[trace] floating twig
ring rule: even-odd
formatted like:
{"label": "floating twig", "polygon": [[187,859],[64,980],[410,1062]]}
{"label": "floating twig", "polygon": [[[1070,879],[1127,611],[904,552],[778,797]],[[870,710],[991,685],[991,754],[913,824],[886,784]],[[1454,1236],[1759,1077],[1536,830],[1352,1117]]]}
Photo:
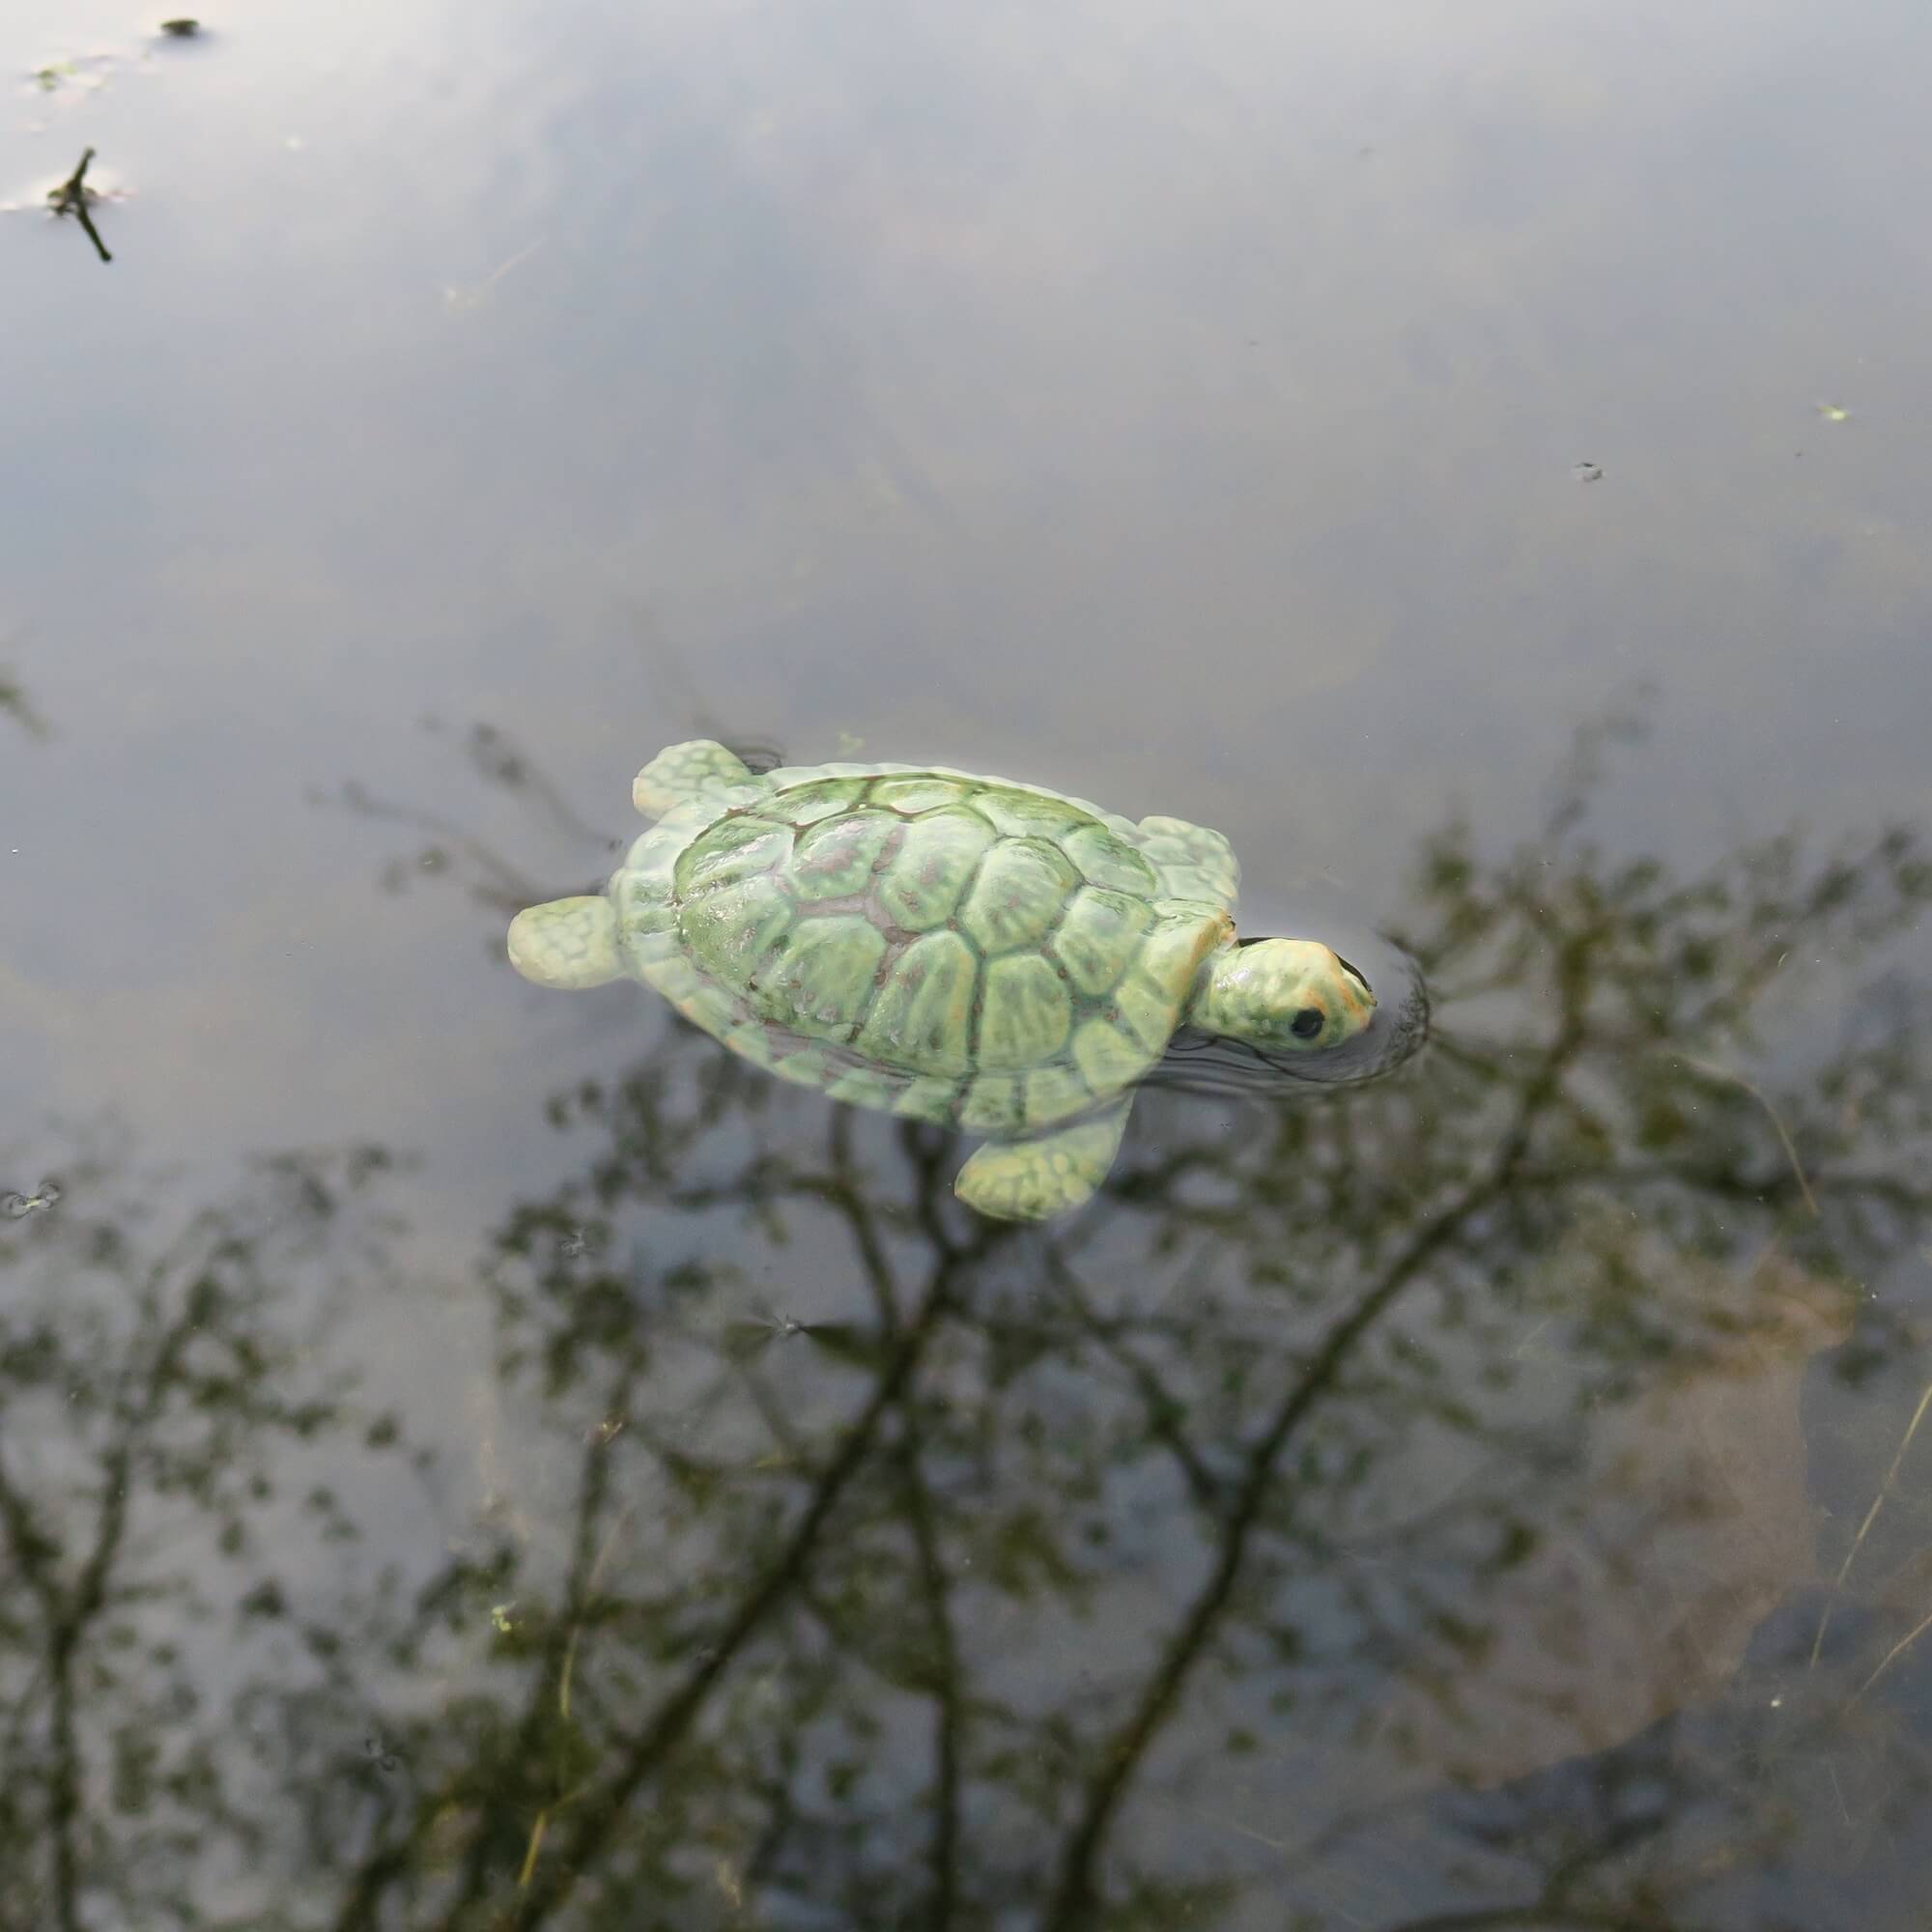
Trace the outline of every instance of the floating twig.
{"label": "floating twig", "polygon": [[92,242],[102,263],[111,263],[112,257],[94,225],[89,205],[99,196],[85,185],[85,175],[97,152],[91,145],[84,152],[74,171],[61,185],[49,191],[48,201],[56,216],[74,215]]}
{"label": "floating twig", "polygon": [[[1842,1594],[1849,1572],[1894,1484],[1909,1448],[1932,1402],[1932,1383],[1928,1383],[1903,1435],[1891,1463],[1843,1560],[1833,1583],[1832,1594],[1821,1614],[1807,1667],[1815,1667],[1821,1656],[1823,1643],[1837,1598]],[[1858,1694],[1861,1695],[1904,1647],[1903,1643],[1885,1659]],[[1920,1633],[1917,1630],[1904,1642],[1909,1643]]]}
{"label": "floating twig", "polygon": [[1889,1650],[1856,1693],[1852,1701],[1856,1703],[1867,1693],[1886,1671],[1902,1654],[1932,1627],[1932,1614],[1928,1616]]}
{"label": "floating twig", "polygon": [[1767,1095],[1744,1075],[1717,1064],[1672,1050],[1675,1058],[1688,1066],[1711,1079],[1734,1085],[1757,1101],[1771,1121],[1788,1159],[1805,1206],[1813,1219],[1819,1218],[1820,1210],[1791,1137],[1777,1109]]}

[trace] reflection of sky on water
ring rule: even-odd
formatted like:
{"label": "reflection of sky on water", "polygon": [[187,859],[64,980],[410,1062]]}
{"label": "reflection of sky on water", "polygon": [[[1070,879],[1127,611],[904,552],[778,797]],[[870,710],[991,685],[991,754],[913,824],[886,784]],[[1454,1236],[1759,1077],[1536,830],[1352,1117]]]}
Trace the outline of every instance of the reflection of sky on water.
{"label": "reflection of sky on water", "polygon": [[[1607,847],[1699,863],[1792,819],[1825,832],[1924,811],[1924,469],[1923,18],[1907,6],[1539,7],[994,6],[276,8],[241,1],[196,44],[149,48],[119,9],[37,7],[0,27],[0,200],[31,197],[97,145],[113,267],[32,210],[0,216],[0,436],[14,464],[0,549],[0,667],[50,729],[38,743],[0,714],[2,1189],[58,1171],[43,1120],[120,1114],[196,1200],[236,1154],[368,1136],[424,1155],[402,1180],[404,1285],[360,1302],[350,1351],[448,1455],[474,1453],[490,1316],[470,1269],[500,1215],[572,1176],[581,1149],[544,1124],[546,1095],[652,1051],[662,1024],[633,989],[550,1001],[502,967],[499,915],[425,872],[392,895],[377,879],[442,835],[357,818],[337,787],[445,815],[551,894],[602,872],[640,758],[695,725],[775,739],[794,757],[927,755],[1223,826],[1243,855],[1254,904],[1357,926],[1403,919],[1416,841],[1463,803],[1491,852],[1531,834],[1575,723],[1650,684],[1654,730],[1612,760],[1596,826]],[[1764,1444],[1763,1559],[1732,1565],[1728,1644],[1802,1568],[1802,1486],[1857,1520],[1917,1392],[1814,1390],[1806,1468],[1787,1361],[1726,1438]],[[862,1320],[840,1226],[802,1227],[785,1249],[733,1209],[666,1221],[660,1202],[627,1258],[684,1245],[795,1320]],[[1761,1063],[1786,1081],[1913,1019],[1912,990],[1874,1004],[1858,962],[1816,950],[1766,996]],[[501,725],[585,821],[577,829],[474,774],[462,735],[476,719]],[[1148,1605],[1118,1580],[1097,1628],[1015,1650],[1011,1667],[1053,1692],[1079,1648],[1132,1650]],[[1243,1127],[1178,1095],[1139,1106],[1129,1161]],[[817,1146],[823,1108],[786,1093],[735,1127],[744,1145]],[[1298,1760],[1274,1723],[1250,1829],[1337,1769]],[[1422,1912],[1426,1886],[1335,1894],[1336,1925]],[[363,1516],[372,1544],[428,1562],[395,1492],[376,1488]],[[1904,1577],[1932,1530],[1905,1497],[1882,1573]],[[1140,1227],[1130,1203],[1094,1237],[1129,1283]],[[1151,1504],[1141,1531],[1184,1580],[1194,1548]],[[96,86],[36,87],[33,69],[99,50]],[[1240,1277],[1227,1231],[1200,1236],[1200,1280]],[[1176,1801],[1174,1869],[1192,1869],[1208,1828]],[[1922,1267],[1901,1247],[1866,1285],[1922,1292]],[[562,1508],[548,1461],[525,1510]],[[1666,1437],[1705,1426],[1657,1394]]]}

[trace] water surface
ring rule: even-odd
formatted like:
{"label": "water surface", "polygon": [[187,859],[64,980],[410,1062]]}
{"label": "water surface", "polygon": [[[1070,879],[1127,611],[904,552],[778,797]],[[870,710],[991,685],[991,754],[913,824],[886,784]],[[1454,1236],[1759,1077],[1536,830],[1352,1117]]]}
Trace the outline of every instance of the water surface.
{"label": "water surface", "polygon": [[[245,5],[177,43],[116,6],[27,4],[0,26],[0,431],[14,478],[0,549],[0,1192],[61,1195],[0,1225],[0,1926],[289,1927],[1696,1928],[1923,1926],[1932,1548],[1924,860],[1927,670],[1924,16],[1902,4],[1256,6]],[[1431,1050],[1389,1080],[1277,1103],[1168,1089],[1145,1096],[1103,1199],[1045,1231],[976,1224],[950,1196],[961,1146],[769,1083],[622,984],[565,1000],[520,983],[501,956],[508,914],[608,871],[641,760],[696,730],[822,758],[932,759],[1224,828],[1255,923],[1393,933],[1423,959],[1436,1001]],[[92,145],[107,263],[38,204]]]}

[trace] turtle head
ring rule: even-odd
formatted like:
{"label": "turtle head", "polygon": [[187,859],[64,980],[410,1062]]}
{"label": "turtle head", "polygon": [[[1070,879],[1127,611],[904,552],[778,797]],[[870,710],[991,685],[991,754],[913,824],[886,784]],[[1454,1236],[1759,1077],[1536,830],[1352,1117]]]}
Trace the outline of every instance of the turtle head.
{"label": "turtle head", "polygon": [[1208,1032],[1242,1040],[1265,1051],[1302,1052],[1335,1047],[1362,1033],[1371,1021],[1378,1002],[1362,975],[1325,945],[1316,941],[1271,938],[1232,943],[1219,949],[1207,961],[1187,1016],[1190,1023]]}

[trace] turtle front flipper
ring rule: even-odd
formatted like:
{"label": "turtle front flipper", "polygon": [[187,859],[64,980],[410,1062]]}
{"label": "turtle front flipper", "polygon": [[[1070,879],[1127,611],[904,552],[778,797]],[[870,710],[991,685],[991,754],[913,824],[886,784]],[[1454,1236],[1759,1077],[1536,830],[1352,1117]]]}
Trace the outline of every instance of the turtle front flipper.
{"label": "turtle front flipper", "polygon": [[1222,833],[1175,818],[1152,815],[1140,820],[1141,851],[1153,863],[1161,878],[1163,895],[1170,898],[1232,909],[1238,892],[1239,867],[1230,843]]}
{"label": "turtle front flipper", "polygon": [[515,969],[532,982],[554,988],[575,989],[593,987],[623,976],[615,915],[611,902],[601,895],[562,898],[524,910],[512,921],[508,934],[508,955]]}
{"label": "turtle front flipper", "polygon": [[1118,1151],[1132,1101],[1125,1095],[1105,1108],[1063,1129],[1024,1140],[990,1142],[978,1149],[961,1169],[954,1182],[954,1194],[977,1211],[993,1219],[1039,1222],[1084,1205],[1104,1179]]}
{"label": "turtle front flipper", "polygon": [[753,774],[733,753],[718,742],[702,738],[671,746],[659,753],[636,777],[633,791],[634,803],[639,814],[658,819],[676,807],[711,792],[754,782]]}

